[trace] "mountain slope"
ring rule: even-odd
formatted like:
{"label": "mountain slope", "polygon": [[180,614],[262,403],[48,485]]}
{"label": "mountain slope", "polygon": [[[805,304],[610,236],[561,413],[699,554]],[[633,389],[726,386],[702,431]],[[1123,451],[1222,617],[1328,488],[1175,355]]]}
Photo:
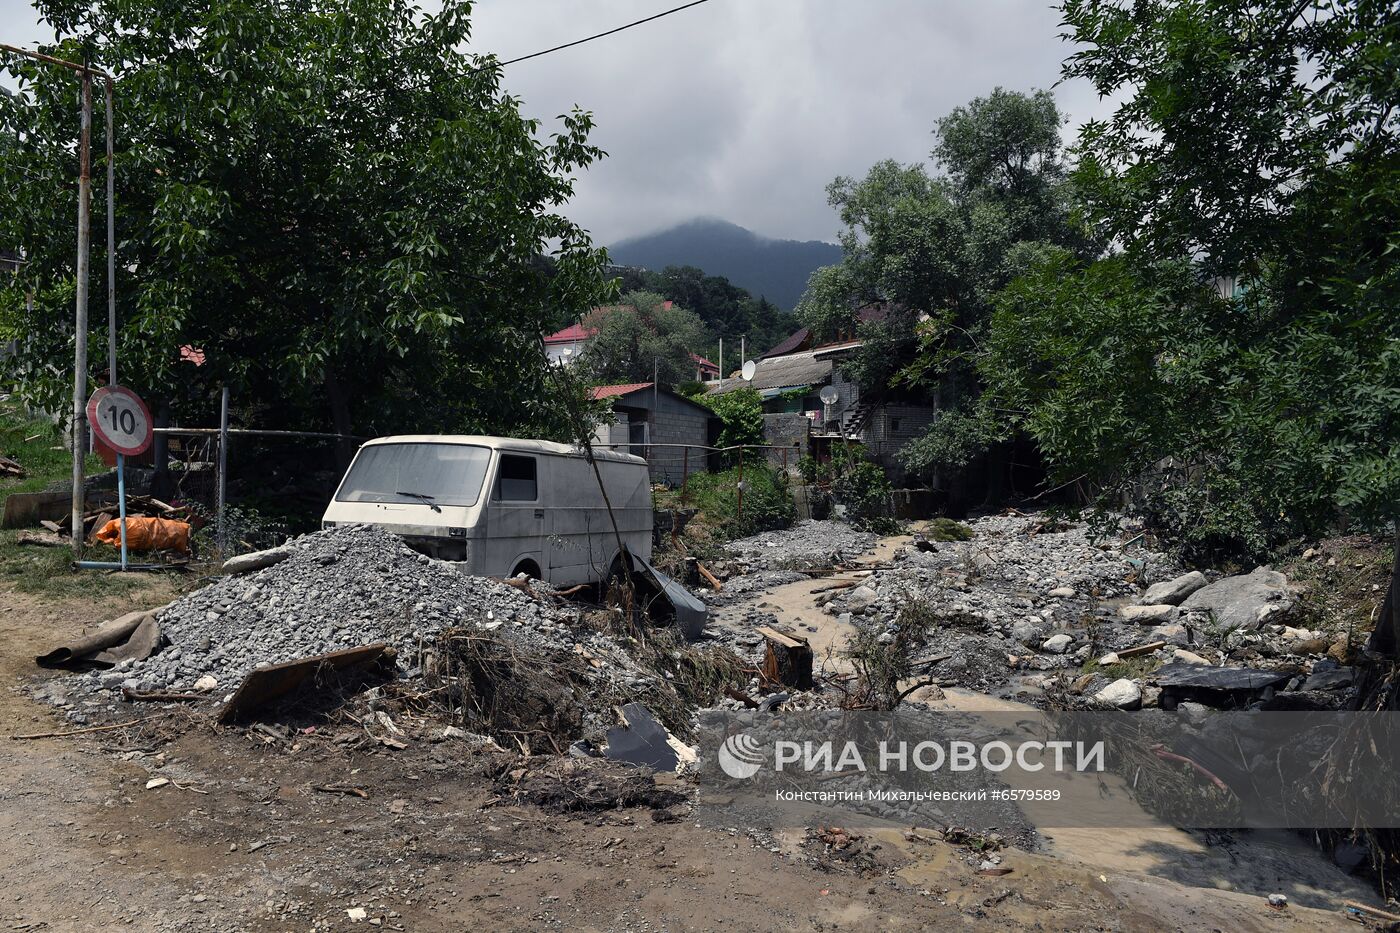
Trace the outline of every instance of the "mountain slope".
{"label": "mountain slope", "polygon": [[670,265],[693,265],[712,275],[723,276],[756,296],[762,296],[786,310],[792,309],[801,297],[811,272],[821,266],[838,262],[843,254],[839,246],[819,241],[799,241],[766,238],[737,225],[716,219],[697,219],[663,231],[627,239],[608,248],[614,263],[659,271]]}

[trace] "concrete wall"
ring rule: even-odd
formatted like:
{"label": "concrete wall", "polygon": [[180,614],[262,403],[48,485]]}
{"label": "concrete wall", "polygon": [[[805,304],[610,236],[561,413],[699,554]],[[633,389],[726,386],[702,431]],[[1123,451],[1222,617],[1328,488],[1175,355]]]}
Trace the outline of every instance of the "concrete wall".
{"label": "concrete wall", "polygon": [[[602,444],[627,445],[612,447],[645,457],[649,464],[652,482],[679,487],[687,470],[692,475],[706,470],[708,452],[702,448],[710,444],[710,425],[713,415],[680,397],[664,391],[654,393],[648,388],[620,398],[614,408],[613,421],[599,426],[594,433],[595,442]],[[650,446],[664,444],[693,445],[689,452],[677,447]]]}
{"label": "concrete wall", "polygon": [[863,437],[872,458],[883,466],[897,485],[905,479],[906,472],[896,455],[906,444],[925,433],[935,419],[936,410],[933,406],[890,404],[881,407],[872,413],[867,422]]}
{"label": "concrete wall", "polygon": [[[649,440],[654,444],[687,444],[704,446],[709,444],[709,425],[713,416],[688,401],[664,392],[658,393],[654,403],[647,389],[628,398],[629,402],[642,395],[649,406]],[[685,453],[682,449],[657,447],[647,453],[653,481],[675,486],[681,485],[685,466]],[[707,451],[692,448],[689,452],[689,472],[703,472]]]}
{"label": "concrete wall", "polygon": [[787,449],[786,459],[782,450],[766,450],[768,462],[772,467],[781,469],[785,462],[789,472],[796,472],[797,461],[808,452],[808,438],[814,424],[804,413],[777,413],[764,415],[764,443],[770,445]]}

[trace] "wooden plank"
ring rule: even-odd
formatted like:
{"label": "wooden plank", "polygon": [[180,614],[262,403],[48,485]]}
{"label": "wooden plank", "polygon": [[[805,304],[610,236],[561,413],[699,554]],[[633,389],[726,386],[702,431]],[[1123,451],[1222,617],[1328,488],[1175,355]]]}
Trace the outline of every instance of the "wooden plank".
{"label": "wooden plank", "polygon": [[788,648],[796,648],[807,644],[806,639],[795,638],[768,626],[759,626],[756,631],[766,638]]}
{"label": "wooden plank", "polygon": [[1120,659],[1150,653],[1165,647],[1167,643],[1163,640],[1150,643],[1122,650],[1115,652]]}

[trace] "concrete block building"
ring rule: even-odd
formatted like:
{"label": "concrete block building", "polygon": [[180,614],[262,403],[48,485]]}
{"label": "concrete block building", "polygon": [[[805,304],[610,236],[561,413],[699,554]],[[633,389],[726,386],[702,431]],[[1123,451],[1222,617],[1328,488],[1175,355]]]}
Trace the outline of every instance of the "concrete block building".
{"label": "concrete block building", "polygon": [[718,421],[710,410],[668,389],[650,382],[595,387],[591,390],[594,399],[605,400],[611,404],[612,419],[599,425],[594,434],[594,443],[642,456],[648,461],[653,482],[679,487],[688,471],[691,475],[706,469],[708,451],[702,448],[711,446],[718,434]]}

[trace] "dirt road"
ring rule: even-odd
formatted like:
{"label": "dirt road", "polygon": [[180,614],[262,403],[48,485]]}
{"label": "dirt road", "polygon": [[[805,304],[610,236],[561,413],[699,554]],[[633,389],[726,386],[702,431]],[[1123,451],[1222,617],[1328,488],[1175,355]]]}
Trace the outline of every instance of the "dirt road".
{"label": "dirt road", "polygon": [[[1297,908],[1275,913],[1259,897],[1181,885],[1147,874],[1102,869],[1046,855],[1010,852],[1008,876],[982,877],[951,844],[908,840],[897,830],[866,834],[856,847],[859,859],[837,858],[804,834],[772,839],[698,827],[692,819],[661,823],[645,808],[561,816],[500,800],[491,772],[499,767],[458,742],[412,742],[402,749],[366,745],[351,722],[284,736],[275,729],[220,730],[175,712],[150,724],[109,733],[29,741],[0,738],[0,930],[191,930],[488,929],[719,930],[887,928],[1168,930],[1172,929],[1272,930],[1335,929],[1337,914]],[[31,659],[41,648],[135,605],[155,605],[170,598],[165,584],[155,580],[119,605],[45,601],[0,589],[0,718],[5,736],[74,728],[24,689],[61,683],[65,675],[40,672]],[[362,789],[366,797],[317,790],[329,785]],[[147,789],[154,774],[170,782]],[[124,717],[152,712],[117,710]]]}

